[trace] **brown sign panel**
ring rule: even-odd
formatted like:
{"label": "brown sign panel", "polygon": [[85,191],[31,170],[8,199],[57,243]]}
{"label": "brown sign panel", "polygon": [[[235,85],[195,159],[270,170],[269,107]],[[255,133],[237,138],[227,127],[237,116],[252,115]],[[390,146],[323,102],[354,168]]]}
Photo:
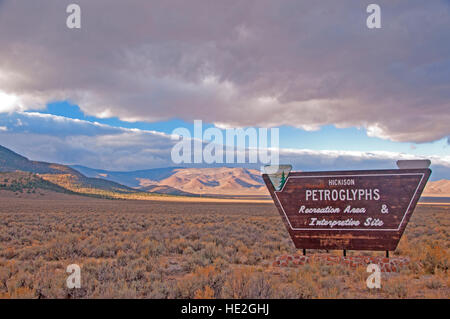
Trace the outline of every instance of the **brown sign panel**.
{"label": "brown sign panel", "polygon": [[431,169],[398,169],[390,170],[346,171],[316,172],[291,172],[285,180],[284,184],[280,190],[276,190],[267,174],[263,174],[263,178],[296,247],[300,249],[337,249],[360,250],[395,250],[431,173]]}

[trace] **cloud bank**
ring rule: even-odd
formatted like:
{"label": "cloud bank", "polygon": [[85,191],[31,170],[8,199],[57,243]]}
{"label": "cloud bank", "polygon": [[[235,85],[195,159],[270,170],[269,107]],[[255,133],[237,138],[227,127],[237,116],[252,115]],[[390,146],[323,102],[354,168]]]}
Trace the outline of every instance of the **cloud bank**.
{"label": "cloud bank", "polygon": [[49,101],[70,99],[87,114],[102,117],[116,116],[123,120],[159,121],[176,117],[189,121],[199,119],[224,126],[272,126],[289,125],[305,129],[315,129],[322,125],[333,124],[339,127],[366,127],[369,135],[398,141],[429,142],[449,136],[450,109],[450,6],[447,0],[428,1],[425,8],[422,0],[378,1],[382,9],[382,29],[370,30],[365,27],[367,3],[351,1],[232,0],[228,1],[195,0],[191,1],[77,0],[82,10],[82,30],[70,30],[65,27],[67,2],[51,0],[29,1],[4,0],[0,2],[0,103],[0,112],[20,111],[42,107]]}
{"label": "cloud bank", "polygon": [[[79,120],[70,119],[58,116],[37,113],[19,112],[10,114],[0,114],[0,145],[7,147],[31,159],[66,164],[76,164],[109,170],[123,171],[173,166],[195,166],[187,164],[174,164],[171,159],[171,151],[176,141],[169,135],[160,132],[121,128]],[[321,151],[302,149],[280,149],[280,163],[288,163],[293,165],[296,170],[312,171],[323,170],[374,169],[396,168],[395,162],[399,159],[417,159],[412,155],[390,152],[330,151],[325,150]],[[450,178],[450,156],[430,156],[433,172],[432,179]],[[211,166],[236,166],[260,169],[261,164],[216,164]],[[198,164],[197,167],[206,167],[206,164]]]}

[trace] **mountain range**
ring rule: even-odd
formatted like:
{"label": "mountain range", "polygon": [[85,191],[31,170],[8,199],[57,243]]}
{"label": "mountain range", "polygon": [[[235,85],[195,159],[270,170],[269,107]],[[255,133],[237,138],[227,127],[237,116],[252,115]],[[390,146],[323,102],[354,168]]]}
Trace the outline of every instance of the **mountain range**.
{"label": "mountain range", "polygon": [[[72,192],[84,194],[102,195],[106,192],[119,193],[134,193],[136,190],[127,186],[111,181],[104,179],[86,177],[86,176],[69,166],[52,163],[33,161],[10,150],[0,145],[0,172],[7,173],[15,172],[17,178],[16,183],[22,183],[23,177],[22,172],[26,172],[31,173],[30,180],[45,180],[47,186],[52,185],[54,190],[64,190],[68,192]],[[10,173],[7,179],[11,180],[13,177]]]}
{"label": "mountain range", "polygon": [[[258,170],[242,168],[219,167],[211,168],[191,168],[173,167],[121,172],[96,169],[77,165],[71,166],[30,160],[0,145],[0,172],[26,172],[33,174],[24,179],[23,174],[17,175],[18,180],[11,186],[9,182],[5,187],[16,187],[23,184],[24,180],[33,185],[40,185],[48,189],[98,196],[110,196],[120,194],[130,195],[147,193],[184,196],[237,197],[268,197],[268,193]],[[450,197],[450,180],[441,180],[427,183],[423,196]],[[11,180],[11,175],[6,179]]]}
{"label": "mountain range", "polygon": [[185,193],[201,195],[239,195],[243,196],[264,195],[268,195],[267,191],[259,171],[251,169],[222,167],[210,168],[164,168],[134,171],[128,172],[118,172],[93,169],[81,166],[71,166],[88,177],[107,179],[134,188],[147,191],[177,190]]}
{"label": "mountain range", "polygon": [[[58,190],[62,189],[80,194],[107,196],[114,194],[136,194],[149,193],[184,196],[210,196],[214,197],[233,196],[268,196],[266,189],[258,170],[222,167],[216,168],[185,168],[177,167],[161,168],[124,172],[117,172],[91,168],[77,165],[71,166],[35,161],[31,160],[0,145],[0,172],[28,172],[36,175],[32,180],[43,180],[54,185],[53,189]],[[20,173],[17,177],[20,181],[23,185],[23,177]],[[11,180],[11,174],[7,177]]]}
{"label": "mountain range", "polygon": [[[163,193],[184,195],[188,194],[244,196],[269,196],[259,171],[251,169],[222,167],[216,168],[163,168],[144,170],[125,172],[118,172],[94,169],[81,166],[71,166],[89,177],[104,178],[134,188],[146,191]],[[450,197],[450,180],[429,181],[423,193],[423,196],[437,197]]]}

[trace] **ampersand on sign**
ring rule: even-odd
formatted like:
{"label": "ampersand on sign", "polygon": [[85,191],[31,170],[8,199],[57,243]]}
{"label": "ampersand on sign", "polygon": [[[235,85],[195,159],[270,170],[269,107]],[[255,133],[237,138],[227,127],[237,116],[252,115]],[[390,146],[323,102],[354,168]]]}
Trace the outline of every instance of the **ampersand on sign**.
{"label": "ampersand on sign", "polygon": [[389,209],[388,209],[387,205],[383,204],[381,207],[381,212],[382,214],[386,214],[389,213]]}

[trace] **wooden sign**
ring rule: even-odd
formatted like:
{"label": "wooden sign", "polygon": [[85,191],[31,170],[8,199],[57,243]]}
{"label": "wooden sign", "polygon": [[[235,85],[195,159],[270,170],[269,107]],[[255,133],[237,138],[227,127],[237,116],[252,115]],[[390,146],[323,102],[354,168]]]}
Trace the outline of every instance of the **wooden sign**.
{"label": "wooden sign", "polygon": [[268,175],[263,173],[263,178],[297,249],[336,249],[359,250],[395,250],[431,173],[431,169],[416,169],[314,172],[290,172],[283,184],[275,188]]}

